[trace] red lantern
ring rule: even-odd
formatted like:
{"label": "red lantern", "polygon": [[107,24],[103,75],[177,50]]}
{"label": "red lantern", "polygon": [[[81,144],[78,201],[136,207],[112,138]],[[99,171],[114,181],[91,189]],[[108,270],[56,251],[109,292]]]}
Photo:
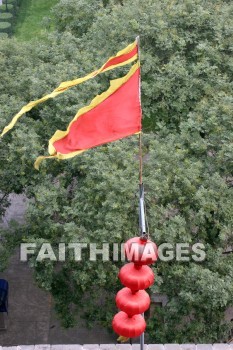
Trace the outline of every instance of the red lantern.
{"label": "red lantern", "polygon": [[130,338],[137,337],[141,335],[145,330],[146,326],[146,323],[142,315],[138,314],[131,317],[128,316],[125,312],[121,311],[114,316],[112,323],[113,330],[119,335]]}
{"label": "red lantern", "polygon": [[154,274],[152,270],[148,265],[156,261],[158,257],[157,248],[156,244],[148,240],[144,240],[138,237],[134,237],[125,243],[125,253],[128,260],[133,262],[128,263],[121,268],[119,274],[119,278],[121,282],[127,288],[124,288],[117,293],[116,300],[117,306],[121,311],[116,314],[113,320],[112,325],[115,332],[120,335],[129,338],[138,337],[145,331],[146,325],[144,318],[141,314],[149,308],[150,302],[149,294],[143,289],[146,289],[154,283]]}
{"label": "red lantern", "polygon": [[128,263],[121,268],[119,274],[119,278],[122,284],[127,287],[131,289],[133,291],[137,291],[142,289],[146,289],[154,283],[154,274],[151,268],[145,265],[139,266],[135,266],[135,264],[133,263]]}
{"label": "red lantern", "polygon": [[150,298],[147,292],[143,290],[140,290],[134,293],[132,293],[131,289],[125,287],[118,292],[116,296],[116,304],[119,309],[125,312],[128,316],[132,316],[138,314],[140,314],[144,312],[149,308],[150,304]]}
{"label": "red lantern", "polygon": [[124,249],[126,257],[129,261],[133,262],[140,265],[146,265],[154,263],[158,258],[158,250],[157,245],[153,242],[149,240],[144,240],[139,237],[133,237],[126,242],[124,246]]}

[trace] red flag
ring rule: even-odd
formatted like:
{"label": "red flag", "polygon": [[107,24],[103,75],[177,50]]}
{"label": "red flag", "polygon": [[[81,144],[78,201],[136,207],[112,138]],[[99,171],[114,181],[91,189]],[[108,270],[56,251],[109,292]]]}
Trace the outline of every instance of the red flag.
{"label": "red flag", "polygon": [[[80,109],[69,125],[66,131],[60,131],[59,129],[49,141],[49,149],[50,157],[55,157],[61,159],[67,159],[79,154],[91,148],[132,135],[141,131],[141,119],[142,115],[141,110],[139,91],[140,70],[139,63],[136,63],[130,70],[128,74],[122,78],[111,81],[109,89],[94,99],[89,106]],[[34,166],[38,168],[39,164],[45,157],[39,157]]]}
{"label": "red flag", "polygon": [[135,42],[127,46],[127,47],[120,51],[114,56],[109,58],[105,64],[100,68],[83,77],[69,81],[63,82],[54,90],[50,93],[37,100],[29,102],[27,105],[23,106],[19,112],[15,115],[9,124],[5,127],[3,131],[0,135],[0,137],[12,129],[20,117],[25,113],[29,111],[34,107],[39,104],[46,101],[51,98],[53,98],[67,90],[72,87],[80,84],[96,76],[101,73],[132,62],[138,58],[138,39],[136,39]]}

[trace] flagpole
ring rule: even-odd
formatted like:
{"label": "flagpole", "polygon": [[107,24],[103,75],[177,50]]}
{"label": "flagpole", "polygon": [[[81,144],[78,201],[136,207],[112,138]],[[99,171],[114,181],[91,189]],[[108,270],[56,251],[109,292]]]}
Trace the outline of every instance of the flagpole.
{"label": "flagpole", "polygon": [[[142,130],[139,134],[139,184],[142,185],[142,174],[143,170],[142,157]],[[141,115],[142,114],[141,97],[141,73],[139,76],[139,99],[141,111]],[[139,65],[140,63],[140,38],[141,37],[137,36],[136,41],[137,41],[138,51],[138,55]]]}
{"label": "flagpole", "polygon": [[[139,195],[140,199],[139,204],[139,218],[140,232],[140,236],[142,239],[146,239],[147,237],[145,221],[145,215],[144,196],[143,175],[143,167],[142,146],[142,131],[140,131],[139,136]],[[141,74],[139,74],[139,100],[141,111],[141,115],[142,113],[141,98]],[[139,64],[140,62],[140,40],[139,36],[137,36],[136,40],[137,42],[138,50],[138,54]]]}
{"label": "flagpole", "polygon": [[[143,175],[143,169],[142,148],[142,130],[139,134],[139,226],[140,238],[142,239],[146,239],[147,235],[146,230],[145,217],[144,196]],[[143,332],[140,337],[140,350],[144,350],[144,332]],[[139,74],[139,100],[140,102],[141,112],[142,114],[141,99],[141,77]],[[136,39],[137,40],[138,52],[139,64],[140,62],[140,38],[138,35]],[[144,318],[144,313],[142,315]]]}
{"label": "flagpole", "polygon": [[[142,180],[143,163],[142,162],[142,141],[141,132],[139,135],[139,226],[140,238],[144,240],[147,239],[146,227],[145,220],[145,216],[144,197],[144,188]],[[144,333],[142,333],[140,337],[140,350],[144,350]],[[144,318],[144,313],[142,315]]]}
{"label": "flagpole", "polygon": [[142,154],[142,132],[140,132],[139,135],[139,184],[141,185],[143,184],[142,177],[143,169]]}

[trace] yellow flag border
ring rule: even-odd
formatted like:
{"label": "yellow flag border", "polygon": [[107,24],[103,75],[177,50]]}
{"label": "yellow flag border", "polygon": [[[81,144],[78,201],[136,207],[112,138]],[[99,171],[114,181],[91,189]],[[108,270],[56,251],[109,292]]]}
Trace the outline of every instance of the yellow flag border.
{"label": "yellow flag border", "polygon": [[[138,60],[131,68],[128,73],[124,76],[120,78],[110,81],[110,87],[105,91],[101,94],[96,96],[89,105],[81,108],[70,123],[65,131],[57,130],[49,141],[49,145],[48,149],[50,156],[39,156],[34,163],[34,167],[38,170],[41,162],[42,161],[47,158],[68,159],[72,158],[88,150],[86,149],[68,153],[68,154],[57,153],[55,147],[54,149],[53,143],[65,137],[69,132],[71,125],[75,121],[81,116],[97,106],[101,103],[111,95],[130,79],[130,78],[137,70],[141,66]],[[140,133],[139,131],[134,134]]]}
{"label": "yellow flag border", "polygon": [[133,50],[137,45],[137,39],[132,44],[128,45],[128,46],[117,53],[116,55],[109,58],[100,69],[96,70],[89,74],[81,78],[69,81],[63,82],[54,90],[49,94],[46,95],[39,99],[34,101],[30,101],[27,105],[23,106],[19,112],[15,115],[11,121],[3,130],[0,137],[4,136],[8,131],[12,129],[22,115],[29,111],[34,107],[40,103],[44,102],[49,99],[53,98],[67,90],[72,87],[80,84],[94,77],[103,72],[122,66],[130,63],[137,59],[138,55],[139,54],[135,54],[134,56],[127,60],[118,64],[108,67],[104,70],[104,66],[111,60],[124,54],[126,54]]}

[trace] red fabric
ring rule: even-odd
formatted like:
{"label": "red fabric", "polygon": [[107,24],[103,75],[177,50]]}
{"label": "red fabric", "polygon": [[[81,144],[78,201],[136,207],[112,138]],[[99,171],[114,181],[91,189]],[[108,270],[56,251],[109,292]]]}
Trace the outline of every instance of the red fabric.
{"label": "red fabric", "polygon": [[110,66],[112,66],[123,62],[126,61],[131,58],[136,54],[137,54],[138,50],[137,45],[132,51],[126,54],[120,55],[122,56],[115,57],[107,62],[102,69],[103,70],[109,67]]}
{"label": "red fabric", "polygon": [[119,335],[130,338],[137,337],[141,335],[145,330],[146,326],[146,323],[142,315],[135,315],[131,317],[128,316],[125,312],[121,311],[115,315],[112,322],[112,326],[114,331]]}
{"label": "red fabric", "polygon": [[152,270],[149,266],[145,265],[140,266],[136,267],[134,263],[128,263],[123,266],[120,270],[119,274],[119,278],[122,284],[127,287],[134,291],[143,290],[141,289],[146,289],[154,283],[154,274]]}
{"label": "red fabric", "polygon": [[53,144],[57,152],[64,154],[90,148],[122,138],[136,133],[141,130],[141,110],[139,98],[139,80],[140,68],[130,77],[130,79],[111,95],[98,105],[86,113],[80,116],[77,120],[73,122],[70,128],[69,134],[64,137]]}
{"label": "red fabric", "polygon": [[118,292],[116,296],[116,304],[118,308],[122,311],[123,311],[128,314],[126,315],[132,316],[136,314],[140,314],[144,312],[149,308],[150,304],[150,298],[147,292],[143,290],[140,290],[135,293],[132,293],[131,289],[125,287]]}
{"label": "red fabric", "polygon": [[158,257],[158,249],[155,243],[149,240],[143,240],[139,238],[141,237],[134,237],[130,239],[124,244],[124,249],[126,257],[129,261],[136,263],[134,264],[142,265],[146,265],[151,264],[157,261]]}

